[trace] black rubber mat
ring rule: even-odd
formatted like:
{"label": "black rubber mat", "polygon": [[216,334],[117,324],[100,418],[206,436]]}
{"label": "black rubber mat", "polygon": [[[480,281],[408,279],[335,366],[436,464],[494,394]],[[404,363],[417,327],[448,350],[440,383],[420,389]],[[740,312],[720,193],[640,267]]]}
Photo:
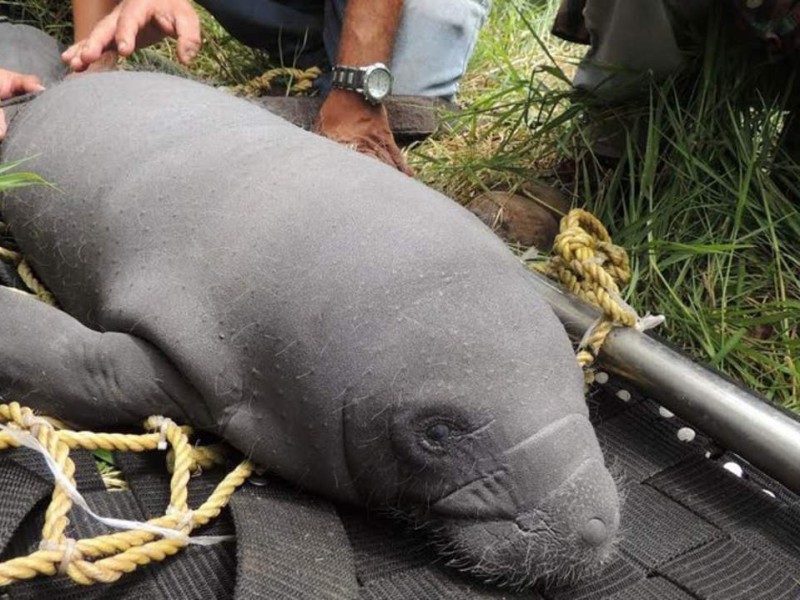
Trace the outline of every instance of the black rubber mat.
{"label": "black rubber mat", "polygon": [[[0,588],[0,600],[51,598],[80,599],[214,599],[448,600],[519,599],[533,600],[800,600],[800,499],[736,456],[721,451],[700,434],[688,442],[679,440],[678,432],[687,426],[650,401],[623,393],[613,386],[601,386],[591,395],[592,415],[608,462],[619,472],[626,497],[622,517],[622,536],[615,559],[599,574],[575,585],[515,591],[485,585],[447,567],[431,548],[424,533],[354,507],[336,506],[267,477],[244,485],[217,521],[200,533],[216,535],[235,534],[237,541],[208,547],[193,546],[171,558],[127,575],[115,584],[81,588],[60,577],[39,579]],[[0,560],[23,554],[36,548],[50,491],[49,475],[38,457],[26,450],[0,454]],[[105,492],[89,453],[76,453],[80,486],[90,504],[101,514],[140,519],[162,514],[169,501],[169,477],[158,452],[141,455],[117,455],[117,463],[131,489],[125,492]],[[197,505],[208,495],[225,471],[210,471],[190,482],[190,504]],[[70,535],[94,536],[104,529],[78,510],[71,518]]]}

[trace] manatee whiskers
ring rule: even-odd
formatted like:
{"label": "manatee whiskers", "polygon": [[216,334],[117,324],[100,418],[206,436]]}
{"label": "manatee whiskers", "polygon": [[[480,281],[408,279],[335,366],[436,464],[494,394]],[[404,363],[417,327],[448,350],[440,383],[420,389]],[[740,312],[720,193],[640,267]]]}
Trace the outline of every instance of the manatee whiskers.
{"label": "manatee whiskers", "polygon": [[553,530],[550,536],[543,537],[539,535],[510,535],[505,539],[497,533],[492,534],[493,541],[484,547],[476,563],[466,556],[468,550],[449,533],[445,538],[435,538],[443,541],[436,546],[438,552],[449,557],[448,565],[497,585],[514,589],[526,588],[536,584],[568,584],[583,578],[599,570],[611,554],[611,547],[605,550],[602,557],[591,551],[579,551],[580,543],[577,535],[564,536]]}
{"label": "manatee whiskers", "polygon": [[[437,553],[444,558],[447,566],[498,586],[517,590],[541,584],[548,585],[573,583],[598,571],[613,554],[614,543],[605,546],[599,551],[585,547],[578,534],[561,531],[544,512],[538,511],[536,515],[527,515],[529,521],[535,521],[537,525],[532,533],[511,520],[481,522],[464,519],[443,520],[420,508],[381,508],[381,513],[414,529],[425,531]],[[477,553],[469,540],[477,535],[480,540],[480,549]]]}

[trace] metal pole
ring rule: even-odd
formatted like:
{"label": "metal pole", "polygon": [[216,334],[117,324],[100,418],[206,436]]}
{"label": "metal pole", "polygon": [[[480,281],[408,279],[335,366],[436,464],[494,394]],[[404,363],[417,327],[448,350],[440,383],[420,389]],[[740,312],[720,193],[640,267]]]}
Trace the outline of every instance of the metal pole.
{"label": "metal pole", "polygon": [[[654,338],[631,329],[618,328],[609,335],[600,353],[599,361],[605,369],[630,381],[636,388],[708,435],[723,446],[735,452],[795,492],[800,493],[800,423],[795,416],[733,382],[717,372],[696,363],[682,353],[671,348]],[[538,291],[549,303],[571,336],[579,340],[601,313],[597,308],[568,294],[544,276],[531,272],[532,280]]]}

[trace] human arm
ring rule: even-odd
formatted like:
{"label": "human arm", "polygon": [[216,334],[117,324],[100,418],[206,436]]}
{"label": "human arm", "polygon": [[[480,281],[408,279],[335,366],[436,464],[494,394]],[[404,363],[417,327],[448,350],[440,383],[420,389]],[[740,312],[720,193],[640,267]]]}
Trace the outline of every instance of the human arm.
{"label": "human arm", "polygon": [[[88,38],[97,24],[114,10],[117,5],[117,0],[72,0],[74,43],[78,43]],[[114,48],[110,48],[101,53],[100,57],[87,68],[87,70],[107,70],[115,68],[118,56]]]}
{"label": "human arm", "polygon": [[[35,93],[43,90],[44,88],[38,76],[23,74],[3,69],[0,69],[0,101],[5,100],[19,94],[31,93]],[[2,108],[0,108],[0,140],[2,140],[6,134],[7,126]]]}
{"label": "human arm", "polygon": [[[359,93],[333,88],[321,107],[315,127],[316,131],[324,136],[375,157],[409,175],[413,175],[395,141],[391,131],[385,106],[369,104]],[[385,0],[381,2],[370,0],[349,0],[346,8],[338,53],[338,64],[350,66],[365,66],[379,62],[390,64],[396,34],[402,16],[403,0]]]}
{"label": "human arm", "polygon": [[[119,55],[125,57],[129,56],[137,49],[154,43],[166,36],[176,38],[178,58],[183,64],[188,64],[196,55],[201,43],[199,18],[189,0],[122,0],[92,27],[90,33],[65,51],[61,58],[75,71],[82,71],[101,59],[104,52],[116,49]],[[108,8],[114,0],[101,0]],[[92,0],[75,0],[79,5]]]}

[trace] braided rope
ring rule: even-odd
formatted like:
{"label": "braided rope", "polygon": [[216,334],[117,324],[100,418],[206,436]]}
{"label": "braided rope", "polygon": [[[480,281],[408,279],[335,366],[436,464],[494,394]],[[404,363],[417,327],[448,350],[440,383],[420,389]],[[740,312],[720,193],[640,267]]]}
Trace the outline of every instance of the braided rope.
{"label": "braided rope", "polygon": [[18,264],[21,260],[19,253],[10,249],[0,246],[0,259],[4,262],[10,263],[14,265]]}
{"label": "braided rope", "polygon": [[596,358],[604,342],[613,329],[618,326],[647,329],[663,321],[663,317],[648,317],[641,319],[633,308],[624,301],[619,286],[631,282],[631,273],[629,259],[625,249],[614,244],[606,229],[594,215],[582,209],[573,209],[561,220],[559,233],[554,242],[554,255],[548,262],[536,264],[532,267],[560,282],[568,291],[580,298],[602,309],[603,318],[587,331],[579,345],[576,357],[579,363],[586,371],[587,384],[593,381],[593,373],[589,368]]}
{"label": "braided rope", "polygon": [[52,306],[58,305],[55,298],[39,280],[26,260],[22,258],[17,265],[17,271],[24,284],[29,288],[38,299]]}
{"label": "braided rope", "polygon": [[308,92],[312,89],[314,81],[321,75],[321,70],[315,66],[304,70],[291,67],[279,67],[271,69],[241,85],[233,86],[229,89],[235,94],[250,97],[257,97],[272,89],[273,82],[282,78],[289,78],[286,86],[291,94],[298,95]]}
{"label": "braided rope", "polygon": [[[215,452],[204,452],[202,457],[194,457],[187,430],[162,417],[150,417],[144,425],[151,432],[140,435],[82,432],[56,429],[50,421],[15,403],[0,404],[0,422],[13,431],[28,432],[37,439],[57,465],[63,475],[74,488],[74,464],[69,456],[70,449],[79,448],[91,450],[100,449],[139,452],[161,448],[163,440],[169,444],[174,455],[170,504],[164,516],[147,521],[146,525],[174,531],[176,536],[163,537],[158,531],[140,530],[125,530],[84,540],[72,540],[65,535],[69,513],[73,506],[72,496],[57,478],[50,504],[46,512],[40,549],[25,557],[14,558],[0,563],[0,586],[40,576],[51,576],[63,573],[79,584],[110,583],[140,567],[172,556],[190,543],[189,534],[218,516],[236,490],[252,473],[253,465],[246,459],[223,479],[205,502],[195,510],[189,510],[187,485],[193,468],[207,460],[218,461],[219,457],[208,458]],[[0,450],[19,447],[18,437],[7,431],[0,431]]]}
{"label": "braided rope", "polygon": [[[0,245],[0,261],[6,262],[15,266],[22,281],[25,285],[37,298],[46,303],[53,306],[57,305],[56,299],[39,280],[28,263],[19,252]],[[0,220],[0,232],[7,235],[9,231],[8,225]]]}

